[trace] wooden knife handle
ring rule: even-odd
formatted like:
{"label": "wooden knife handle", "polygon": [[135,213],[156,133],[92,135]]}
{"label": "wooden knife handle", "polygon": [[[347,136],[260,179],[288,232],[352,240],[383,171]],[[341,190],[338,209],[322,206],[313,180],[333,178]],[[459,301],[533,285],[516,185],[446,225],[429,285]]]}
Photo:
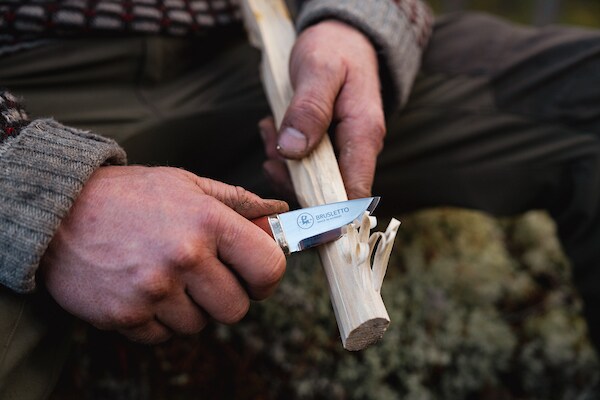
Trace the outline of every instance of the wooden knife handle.
{"label": "wooden knife handle", "polygon": [[275,240],[274,235],[271,228],[269,223],[268,216],[264,216],[255,219],[249,220],[268,234]]}

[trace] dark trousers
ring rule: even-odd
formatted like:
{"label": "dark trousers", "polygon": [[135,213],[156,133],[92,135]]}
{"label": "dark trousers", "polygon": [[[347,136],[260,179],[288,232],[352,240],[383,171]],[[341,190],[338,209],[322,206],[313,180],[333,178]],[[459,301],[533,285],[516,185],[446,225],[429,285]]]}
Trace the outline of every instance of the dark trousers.
{"label": "dark trousers", "polygon": [[[402,111],[388,113],[388,137],[379,161],[374,193],[384,198],[378,213],[397,214],[422,208],[448,205],[482,210],[497,215],[512,215],[532,209],[546,209],[556,221],[563,247],[572,261],[574,281],[585,301],[585,311],[593,341],[600,349],[600,239],[600,32],[560,27],[540,29],[517,27],[486,15],[451,15],[438,21],[410,101]],[[116,138],[125,147],[132,163],[178,166],[267,195],[270,190],[260,171],[264,155],[255,123],[269,112],[258,76],[259,53],[249,47],[242,31],[231,31],[217,39],[122,38],[62,41],[8,57],[0,61],[0,83],[24,98],[32,117],[51,116],[64,123]],[[11,333],[31,320],[16,317],[29,309],[8,306],[0,321],[0,340],[23,360],[48,346],[19,347]],[[11,370],[0,360],[0,395],[11,386]],[[14,304],[14,295],[5,290],[0,292],[0,304]],[[42,391],[18,398],[40,398]]]}

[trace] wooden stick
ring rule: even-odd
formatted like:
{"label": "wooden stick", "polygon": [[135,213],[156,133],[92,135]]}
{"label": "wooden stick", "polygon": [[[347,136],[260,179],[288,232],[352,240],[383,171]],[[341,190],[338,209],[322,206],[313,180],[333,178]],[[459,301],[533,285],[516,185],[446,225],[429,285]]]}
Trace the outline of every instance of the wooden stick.
{"label": "wooden stick", "polygon": [[[389,317],[382,300],[380,290],[399,222],[393,220],[385,234],[375,234],[368,238],[372,220],[365,215],[360,228],[351,227],[347,235],[334,242],[320,247],[319,252],[328,282],[330,295],[343,345],[348,350],[360,350],[379,340],[389,325]],[[261,72],[268,99],[272,109],[277,127],[280,126],[293,94],[288,72],[289,56],[296,37],[294,28],[283,0],[241,0],[242,11],[251,42],[262,50]],[[287,163],[298,200],[303,207],[347,200],[347,195],[329,136],[324,134],[323,139],[311,155],[299,161],[289,160]],[[371,269],[370,260],[374,251],[375,265]],[[375,243],[380,240],[376,251]]]}

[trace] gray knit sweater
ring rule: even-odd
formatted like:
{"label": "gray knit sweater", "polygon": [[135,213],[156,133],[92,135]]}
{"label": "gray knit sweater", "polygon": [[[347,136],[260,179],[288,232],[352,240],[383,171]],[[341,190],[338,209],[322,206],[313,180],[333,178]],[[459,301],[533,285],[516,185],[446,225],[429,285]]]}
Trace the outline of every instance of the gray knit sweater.
{"label": "gray knit sweater", "polygon": [[[51,119],[30,119],[18,100],[6,90],[0,90],[0,284],[18,292],[32,292],[35,288],[35,273],[48,244],[91,174],[102,165],[127,163],[124,151],[112,140],[87,132],[67,127]],[[73,35],[107,35],[156,34],[171,35],[218,34],[218,27],[239,23],[240,17],[236,0],[0,0],[0,55],[41,45],[48,39]],[[300,0],[297,26],[300,31],[324,19],[338,19],[354,26],[366,34],[378,50],[384,79],[392,82],[393,102],[401,105],[406,102],[419,66],[421,54],[429,36],[432,18],[428,8],[419,0]]]}

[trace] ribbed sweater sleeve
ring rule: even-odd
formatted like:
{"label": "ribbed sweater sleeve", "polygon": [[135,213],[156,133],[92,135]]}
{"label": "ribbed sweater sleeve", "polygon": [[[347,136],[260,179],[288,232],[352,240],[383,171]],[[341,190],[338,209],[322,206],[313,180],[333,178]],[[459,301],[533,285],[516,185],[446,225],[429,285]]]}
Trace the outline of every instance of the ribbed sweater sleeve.
{"label": "ribbed sweater sleeve", "polygon": [[412,86],[420,65],[422,53],[430,36],[433,19],[430,8],[419,0],[310,0],[303,3],[296,22],[297,28],[301,31],[314,24],[326,19],[336,19],[349,24],[360,30],[369,37],[378,52],[382,77],[382,85],[386,85],[390,79],[394,90],[390,91],[383,87],[384,92],[392,95],[391,102],[400,106],[404,105],[409,97]]}
{"label": "ribbed sweater sleeve", "polygon": [[8,93],[0,91],[0,284],[18,292],[29,292],[35,289],[35,272],[46,249],[61,221],[65,217],[88,178],[100,166],[110,164],[124,164],[126,160],[124,151],[112,140],[83,131],[64,126],[51,119],[40,119],[29,122],[27,116],[14,97]]}

